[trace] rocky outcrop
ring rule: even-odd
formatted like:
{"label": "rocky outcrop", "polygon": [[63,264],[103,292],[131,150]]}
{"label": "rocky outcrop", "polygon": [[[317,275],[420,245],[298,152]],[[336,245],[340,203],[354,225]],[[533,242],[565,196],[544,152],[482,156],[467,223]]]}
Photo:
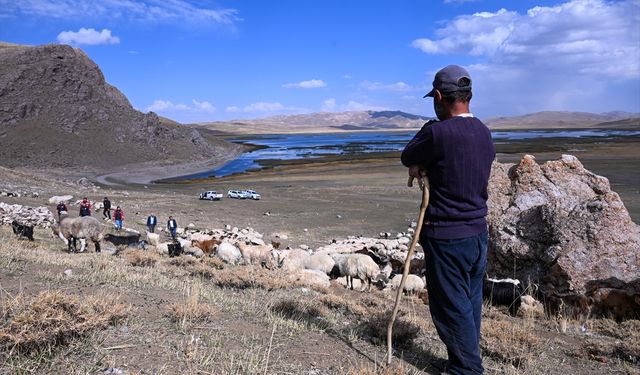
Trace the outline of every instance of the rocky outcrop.
{"label": "rocky outcrop", "polygon": [[170,162],[206,160],[223,155],[225,151],[236,147],[217,140],[216,148],[194,128],[163,120],[152,112],[144,114],[134,109],[126,98],[119,90],[107,83],[99,67],[82,50],[64,45],[48,45],[33,47],[9,45],[0,45],[0,137],[3,146],[0,150],[0,164],[10,167],[84,167],[111,168],[133,163],[138,163],[156,160]]}
{"label": "rocky outcrop", "polygon": [[27,225],[32,225],[37,227],[48,228],[55,222],[53,215],[47,207],[33,207],[16,204],[13,205],[0,202],[0,224],[5,225],[10,225],[14,219],[20,224]]}
{"label": "rocky outcrop", "polygon": [[489,218],[490,242],[488,271],[490,276],[514,277],[537,284],[543,293],[568,294],[586,293],[588,282],[613,278],[627,282],[640,277],[640,227],[633,222],[618,194],[612,191],[608,180],[585,169],[576,157],[564,154],[561,159],[538,165],[533,156],[526,155],[518,165],[494,163],[489,186]]}

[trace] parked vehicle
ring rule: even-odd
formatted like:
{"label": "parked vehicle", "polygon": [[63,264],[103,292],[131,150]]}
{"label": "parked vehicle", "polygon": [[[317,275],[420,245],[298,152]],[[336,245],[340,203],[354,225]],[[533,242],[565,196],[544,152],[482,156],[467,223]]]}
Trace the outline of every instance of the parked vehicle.
{"label": "parked vehicle", "polygon": [[255,191],[253,190],[245,190],[244,192],[246,193],[247,197],[248,198],[256,200],[260,200],[261,199],[261,195]]}
{"label": "parked vehicle", "polygon": [[229,190],[226,197],[240,199],[244,199],[248,198],[248,193],[247,195],[245,191],[237,190]]}
{"label": "parked vehicle", "polygon": [[204,200],[220,200],[223,198],[223,194],[222,193],[218,193],[215,191],[207,191],[205,192],[204,192],[199,195],[199,199]]}

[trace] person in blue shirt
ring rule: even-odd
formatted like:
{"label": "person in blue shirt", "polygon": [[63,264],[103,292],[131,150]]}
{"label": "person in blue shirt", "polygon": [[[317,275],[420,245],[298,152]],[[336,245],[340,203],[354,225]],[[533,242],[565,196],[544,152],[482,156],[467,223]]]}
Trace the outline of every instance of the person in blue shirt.
{"label": "person in blue shirt", "polygon": [[147,217],[147,221],[146,224],[148,228],[149,232],[154,233],[155,227],[157,224],[157,217],[154,215],[152,214]]}
{"label": "person in blue shirt", "polygon": [[447,348],[448,358],[445,371],[451,374],[482,374],[484,370],[479,347],[482,300],[482,282],[487,260],[488,232],[486,219],[488,194],[487,187],[495,152],[489,129],[470,112],[470,106],[472,81],[468,72],[460,66],[449,65],[436,73],[432,89],[425,97],[432,97],[435,111],[439,121],[429,121],[407,145],[401,155],[402,164],[408,168],[409,176],[416,178],[427,175],[430,185],[430,198],[423,227],[420,236],[420,241],[425,253],[427,286],[429,295],[431,316],[439,336]]}

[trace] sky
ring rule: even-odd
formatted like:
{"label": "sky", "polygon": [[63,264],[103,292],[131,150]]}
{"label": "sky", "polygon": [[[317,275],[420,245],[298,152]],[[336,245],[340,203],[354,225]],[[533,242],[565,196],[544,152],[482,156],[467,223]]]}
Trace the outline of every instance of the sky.
{"label": "sky", "polygon": [[323,0],[230,0],[210,1],[164,0],[0,0],[0,41],[32,45],[60,43],[80,48],[101,67],[107,81],[125,94],[134,107],[144,112],[151,111],[184,123],[265,117],[274,115],[359,110],[397,110],[434,117],[432,101],[422,96],[430,90],[435,72],[448,64],[458,64],[469,70],[473,83],[472,113],[481,118],[518,115],[545,110],[601,112],[621,110],[640,113],[640,0],[615,1],[595,0],[556,1],[538,0],[497,1],[485,0]]}

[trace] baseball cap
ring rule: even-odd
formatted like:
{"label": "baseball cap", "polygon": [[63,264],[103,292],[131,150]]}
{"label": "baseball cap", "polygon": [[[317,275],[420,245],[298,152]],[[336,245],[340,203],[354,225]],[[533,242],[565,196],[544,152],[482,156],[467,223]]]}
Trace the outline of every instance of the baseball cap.
{"label": "baseball cap", "polygon": [[[471,91],[471,79],[469,73],[463,67],[456,65],[448,65],[436,73],[433,83],[433,89],[423,97],[433,97],[436,89],[444,93],[459,91]],[[466,81],[461,82],[462,77],[468,79],[468,85]]]}

